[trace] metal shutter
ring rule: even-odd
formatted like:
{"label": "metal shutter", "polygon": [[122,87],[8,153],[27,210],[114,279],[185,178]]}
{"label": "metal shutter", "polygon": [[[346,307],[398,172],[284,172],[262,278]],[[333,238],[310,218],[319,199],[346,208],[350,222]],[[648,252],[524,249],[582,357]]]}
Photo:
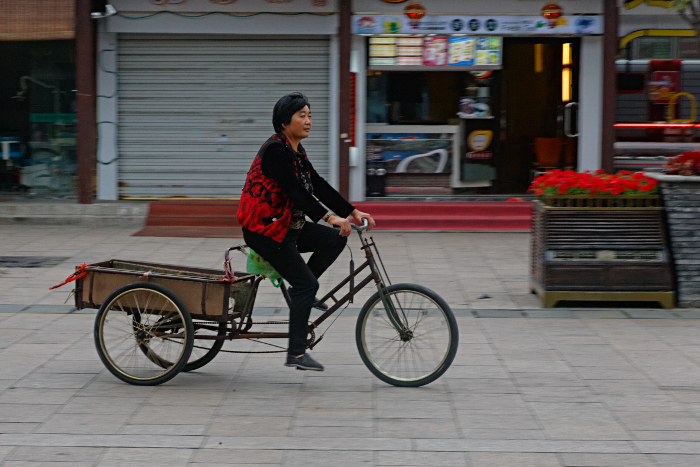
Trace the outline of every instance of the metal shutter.
{"label": "metal shutter", "polygon": [[273,106],[282,95],[294,91],[303,92],[310,100],[313,118],[312,135],[303,142],[312,163],[321,176],[327,176],[329,157],[329,62],[330,42],[328,37],[286,37],[266,38],[221,36],[120,34],[118,47],[119,61],[119,193],[122,198],[185,196],[190,197],[238,197],[253,159],[262,143],[274,133],[271,120]]}

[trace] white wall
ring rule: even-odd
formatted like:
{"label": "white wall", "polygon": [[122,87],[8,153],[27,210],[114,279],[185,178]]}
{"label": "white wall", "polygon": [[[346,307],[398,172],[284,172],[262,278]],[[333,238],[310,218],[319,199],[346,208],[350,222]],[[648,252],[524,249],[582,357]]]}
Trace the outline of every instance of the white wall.
{"label": "white wall", "polygon": [[147,15],[142,13],[130,14],[111,16],[101,21],[106,21],[106,28],[107,32],[132,33],[216,34],[260,34],[269,35],[292,34],[314,34],[333,35],[337,34],[338,20],[338,15],[300,15],[296,16],[267,14],[262,14],[254,16],[240,17],[222,14],[216,14],[200,17],[191,18],[165,13],[139,19],[129,19]]}
{"label": "white wall", "polygon": [[603,69],[603,36],[586,36],[581,38],[579,88],[579,115],[578,158],[578,171],[601,169],[602,137]]}
{"label": "white wall", "polygon": [[338,8],[338,0],[309,1],[295,0],[234,0],[226,3],[209,0],[178,0],[162,1],[157,4],[155,0],[110,0],[109,2],[119,11],[125,11],[149,13],[159,11],[171,11],[185,13],[212,12],[224,11],[234,13],[267,12],[308,12],[321,13],[336,12]]}
{"label": "white wall", "polygon": [[97,70],[96,74],[97,88],[96,112],[98,136],[97,147],[97,191],[96,196],[98,200],[118,200],[118,154],[117,150],[118,114],[117,102],[118,98],[118,82],[116,73],[109,73],[117,70],[117,35],[100,30],[97,34]]}

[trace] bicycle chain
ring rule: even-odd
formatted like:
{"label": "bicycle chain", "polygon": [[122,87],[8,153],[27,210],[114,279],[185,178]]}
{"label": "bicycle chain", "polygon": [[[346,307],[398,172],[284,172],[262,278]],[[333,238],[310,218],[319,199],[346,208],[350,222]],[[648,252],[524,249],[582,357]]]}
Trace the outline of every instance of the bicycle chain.
{"label": "bicycle chain", "polygon": [[[253,353],[257,354],[278,353],[286,352],[288,350],[286,349],[271,351],[240,351],[228,350],[220,349],[219,352],[232,353]],[[253,324],[261,325],[268,324],[273,325],[278,324],[280,325],[285,324],[289,324],[289,321],[269,321],[267,322],[254,322]],[[310,342],[314,343],[313,342],[315,339],[315,334],[312,329]],[[210,348],[206,348],[201,346],[194,345],[193,347],[205,350],[210,350]],[[211,322],[209,323],[198,321],[198,323],[207,324],[220,324],[217,322]],[[273,344],[266,344],[269,345],[275,345]]]}

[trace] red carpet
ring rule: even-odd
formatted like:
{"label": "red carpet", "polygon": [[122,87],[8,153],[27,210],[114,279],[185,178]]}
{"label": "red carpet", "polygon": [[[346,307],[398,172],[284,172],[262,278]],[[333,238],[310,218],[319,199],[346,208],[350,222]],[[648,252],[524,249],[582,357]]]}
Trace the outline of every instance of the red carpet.
{"label": "red carpet", "polygon": [[238,202],[234,200],[163,200],[154,202],[149,205],[149,212],[145,222],[145,227],[133,236],[175,237],[222,238],[242,238],[241,228],[236,219],[236,214]]}
{"label": "red carpet", "polygon": [[[455,201],[433,202],[409,201],[368,201],[352,203],[362,211],[371,213],[377,222],[377,230],[391,230],[458,231],[530,231],[531,206],[530,202],[473,201]],[[151,203],[144,229],[133,235],[138,236],[177,237],[223,238],[241,238],[241,229],[236,219],[237,201],[227,200],[164,200]]]}
{"label": "red carpet", "polygon": [[531,206],[530,202],[478,201],[459,201],[425,202],[416,201],[404,202],[380,201],[363,202],[353,203],[360,211],[371,213],[377,223],[377,230],[444,230],[467,231],[530,231]]}

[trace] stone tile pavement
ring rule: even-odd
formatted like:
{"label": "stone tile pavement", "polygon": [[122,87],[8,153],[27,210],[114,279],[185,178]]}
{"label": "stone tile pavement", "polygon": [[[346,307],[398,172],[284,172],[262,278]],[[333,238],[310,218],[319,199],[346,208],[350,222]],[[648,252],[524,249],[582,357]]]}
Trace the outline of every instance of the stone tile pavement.
{"label": "stone tile pavement", "polygon": [[[300,372],[283,367],[280,354],[220,354],[211,364],[156,387],[137,387],[122,383],[105,370],[94,351],[92,310],[77,312],[63,302],[69,290],[47,291],[48,286],[62,281],[77,264],[115,258],[218,267],[225,247],[238,240],[151,238],[130,237],[130,229],[101,228],[0,226],[0,256],[49,256],[70,258],[50,268],[0,268],[0,466],[199,466],[213,465],[258,466],[570,466],[698,466],[700,457],[700,310],[541,309],[527,290],[528,234],[400,234],[383,232],[374,234],[394,282],[417,282],[439,291],[456,311],[460,328],[460,347],[453,366],[440,380],[417,389],[391,387],[374,378],[361,362],[354,341],[355,319],[362,297],[339,318],[313,353],[328,369],[323,373]],[[259,300],[259,315],[283,314],[281,300],[269,284]],[[345,257],[321,284],[324,289],[345,274]],[[263,350],[257,343],[227,343],[224,349]]]}

